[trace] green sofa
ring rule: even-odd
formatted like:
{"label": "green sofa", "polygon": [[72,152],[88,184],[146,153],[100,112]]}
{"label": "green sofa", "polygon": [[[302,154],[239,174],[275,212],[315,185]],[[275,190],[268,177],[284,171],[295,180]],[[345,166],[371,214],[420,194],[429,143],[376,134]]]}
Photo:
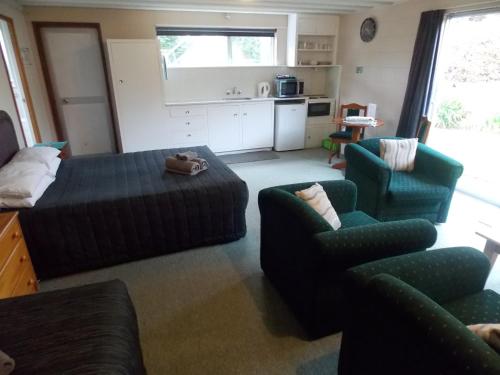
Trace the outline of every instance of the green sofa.
{"label": "green sofa", "polygon": [[347,163],[345,179],[355,182],[358,188],[358,203],[357,208],[382,221],[407,219],[412,218],[424,218],[434,222],[441,223],[446,222],[448,212],[457,181],[463,172],[463,166],[458,162],[434,150],[423,144],[419,143],[415,161],[415,168],[413,172],[394,172],[379,156],[379,146],[380,138],[372,138],[348,145],[345,150],[345,156]]}
{"label": "green sofa", "polygon": [[360,211],[355,211],[356,201],[356,186],[350,181],[326,181],[321,183],[339,216],[343,227],[336,231],[316,212],[299,198],[294,195],[295,191],[310,187],[314,183],[304,183],[270,188],[260,191],[258,199],[261,216],[261,243],[260,254],[261,266],[265,274],[295,314],[311,339],[318,338],[342,329],[342,290],[340,281],[345,270],[360,264],[381,258],[423,250],[433,245],[436,239],[436,230],[429,221],[417,219],[395,222],[381,223]]}
{"label": "green sofa", "polygon": [[490,290],[483,290],[490,268],[488,260],[482,253],[474,249],[461,247],[435,250],[395,257],[368,263],[355,267],[345,273],[344,286],[349,293],[346,303],[347,317],[343,333],[339,364],[339,375],[358,375],[374,373],[389,375],[445,374],[449,375],[470,374],[491,375],[500,373],[500,356],[478,337],[468,330],[466,325],[481,323],[500,323],[500,295]]}

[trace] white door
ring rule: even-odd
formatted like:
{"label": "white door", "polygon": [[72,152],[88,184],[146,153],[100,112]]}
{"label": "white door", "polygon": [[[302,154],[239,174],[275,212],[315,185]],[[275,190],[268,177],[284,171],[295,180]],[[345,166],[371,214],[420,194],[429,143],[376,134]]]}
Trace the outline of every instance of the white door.
{"label": "white door", "polygon": [[122,152],[130,152],[166,148],[170,141],[168,137],[168,110],[162,108],[162,80],[159,49],[157,40],[108,40],[108,49],[119,128]]}
{"label": "white door", "polygon": [[240,118],[240,105],[221,105],[219,106],[210,106],[208,110],[209,145],[210,149],[215,152],[222,152],[238,150],[242,148],[242,136]]}
{"label": "white door", "polygon": [[41,32],[45,57],[49,73],[58,119],[64,136],[69,142],[72,154],[76,155],[115,152],[113,127],[106,84],[106,76],[104,70],[102,53],[98,31],[91,27],[74,28],[68,27],[42,27]]}
{"label": "white door", "polygon": [[241,118],[243,137],[242,135],[244,149],[262,148],[269,148],[273,146],[274,134],[274,115],[273,111],[274,107],[274,102],[261,102],[263,103],[245,104],[241,105],[241,110],[242,120]]}

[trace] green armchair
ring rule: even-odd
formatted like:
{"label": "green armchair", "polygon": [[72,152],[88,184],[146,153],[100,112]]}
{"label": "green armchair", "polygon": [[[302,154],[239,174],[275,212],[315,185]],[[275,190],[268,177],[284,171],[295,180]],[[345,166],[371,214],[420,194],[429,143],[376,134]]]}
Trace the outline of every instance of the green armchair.
{"label": "green armchair", "polygon": [[500,373],[500,356],[478,337],[468,330],[466,325],[481,323],[500,323],[500,295],[490,290],[483,290],[490,268],[488,260],[482,253],[474,249],[461,247],[429,251],[390,258],[364,264],[353,268],[345,273],[344,286],[349,293],[346,302],[347,317],[344,326],[339,363],[339,375],[357,375],[375,373],[388,375],[447,374],[472,374],[491,375]]}
{"label": "green armchair", "polygon": [[347,162],[346,173],[346,179],[355,182],[358,188],[358,203],[357,208],[382,221],[415,218],[424,218],[433,222],[442,223],[446,221],[450,205],[457,181],[463,172],[463,166],[458,162],[420,143],[417,150],[414,172],[393,172],[379,156],[379,144],[380,138],[372,138],[348,145],[345,150],[345,157]]}
{"label": "green armchair", "polygon": [[294,195],[295,191],[310,187],[313,183],[306,183],[268,188],[259,192],[258,200],[261,216],[261,245],[260,254],[261,266],[266,276],[295,314],[310,338],[314,339],[341,330],[342,324],[342,292],[341,281],[343,272],[353,266],[381,258],[423,250],[433,245],[436,239],[436,230],[429,221],[416,219],[396,222],[381,223],[362,212],[355,211],[356,201],[356,186],[350,181],[326,181],[321,183],[339,216],[343,227],[335,232],[322,217],[303,201]]}

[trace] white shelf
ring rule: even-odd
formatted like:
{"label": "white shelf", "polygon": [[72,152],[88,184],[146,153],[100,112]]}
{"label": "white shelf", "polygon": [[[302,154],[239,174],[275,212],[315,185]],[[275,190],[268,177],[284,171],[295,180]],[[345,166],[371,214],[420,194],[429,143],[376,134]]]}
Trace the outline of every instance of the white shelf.
{"label": "white shelf", "polygon": [[330,53],[334,51],[331,49],[301,49],[297,49],[297,51],[302,52],[321,52]]}
{"label": "white shelf", "polygon": [[339,65],[336,65],[303,65],[298,65],[298,64],[294,67],[299,68],[322,68],[335,67]]}

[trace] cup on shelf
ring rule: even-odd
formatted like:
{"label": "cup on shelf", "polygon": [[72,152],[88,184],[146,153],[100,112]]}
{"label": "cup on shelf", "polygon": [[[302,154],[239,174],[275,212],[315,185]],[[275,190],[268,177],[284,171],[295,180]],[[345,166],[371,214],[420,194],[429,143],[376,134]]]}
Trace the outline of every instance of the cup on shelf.
{"label": "cup on shelf", "polygon": [[302,41],[299,41],[298,46],[299,49],[305,49],[306,45],[306,43]]}

